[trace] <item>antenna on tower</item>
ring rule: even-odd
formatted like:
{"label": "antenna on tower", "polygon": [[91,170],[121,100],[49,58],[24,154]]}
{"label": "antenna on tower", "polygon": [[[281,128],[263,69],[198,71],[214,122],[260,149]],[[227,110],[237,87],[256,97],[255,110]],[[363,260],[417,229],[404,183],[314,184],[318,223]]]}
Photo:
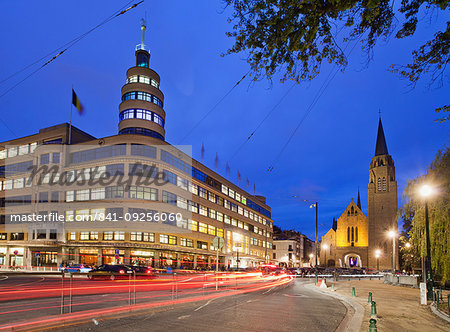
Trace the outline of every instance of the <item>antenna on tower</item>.
{"label": "antenna on tower", "polygon": [[141,19],[141,23],[142,37],[142,41],[140,47],[143,50],[145,50],[145,32],[146,30],[145,19]]}

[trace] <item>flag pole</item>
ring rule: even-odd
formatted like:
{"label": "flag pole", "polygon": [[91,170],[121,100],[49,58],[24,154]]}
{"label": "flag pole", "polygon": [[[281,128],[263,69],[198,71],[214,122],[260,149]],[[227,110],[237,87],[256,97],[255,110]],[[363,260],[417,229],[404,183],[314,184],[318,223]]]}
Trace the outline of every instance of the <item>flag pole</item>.
{"label": "flag pole", "polygon": [[[72,127],[72,112],[73,104],[73,100],[71,101],[70,114],[69,129],[69,133],[68,144],[71,145],[71,139],[72,133],[71,135]],[[73,83],[72,85],[72,100],[73,98]]]}

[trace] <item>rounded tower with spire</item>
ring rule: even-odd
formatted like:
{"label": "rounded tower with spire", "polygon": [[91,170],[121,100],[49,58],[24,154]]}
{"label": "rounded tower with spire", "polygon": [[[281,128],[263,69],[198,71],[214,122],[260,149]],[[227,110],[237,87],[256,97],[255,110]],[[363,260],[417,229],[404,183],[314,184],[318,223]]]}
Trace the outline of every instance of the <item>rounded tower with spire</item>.
{"label": "rounded tower with spire", "polygon": [[122,88],[122,101],[119,106],[119,134],[130,134],[150,136],[161,140],[165,140],[165,132],[164,128],[165,122],[165,112],[163,108],[164,96],[160,89],[160,77],[155,71],[149,68],[150,54],[146,48],[144,43],[146,27],[143,19],[141,28],[142,32],[142,43],[136,46],[136,66],[132,67],[127,70],[127,78],[126,83]]}

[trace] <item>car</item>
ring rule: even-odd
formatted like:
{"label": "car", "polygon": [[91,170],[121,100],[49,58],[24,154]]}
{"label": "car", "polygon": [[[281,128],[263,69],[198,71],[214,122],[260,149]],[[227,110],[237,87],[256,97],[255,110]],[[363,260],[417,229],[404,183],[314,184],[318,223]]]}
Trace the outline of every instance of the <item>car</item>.
{"label": "car", "polygon": [[66,273],[87,273],[91,271],[92,269],[90,266],[82,264],[73,264],[62,268],[62,272],[63,271]]}
{"label": "car", "polygon": [[106,264],[101,266],[88,272],[88,279],[92,280],[97,279],[107,279],[114,280],[118,278],[126,278],[130,275],[133,275],[134,271],[129,267],[125,265],[110,265]]}
{"label": "car", "polygon": [[153,271],[151,267],[146,266],[130,265],[125,265],[133,271],[136,277],[148,277],[153,275]]}

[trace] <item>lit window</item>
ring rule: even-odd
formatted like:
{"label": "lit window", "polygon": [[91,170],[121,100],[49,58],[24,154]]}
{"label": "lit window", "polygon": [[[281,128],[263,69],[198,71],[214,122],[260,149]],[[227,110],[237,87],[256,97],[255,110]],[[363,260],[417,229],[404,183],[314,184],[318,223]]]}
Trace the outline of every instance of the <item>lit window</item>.
{"label": "lit window", "polygon": [[208,234],[210,235],[214,235],[215,237],[216,233],[216,228],[214,226],[210,225],[208,225]]}
{"label": "lit window", "polygon": [[123,237],[125,237],[125,233],[122,231],[115,231],[114,234],[114,240],[118,241],[122,241],[126,238]]}
{"label": "lit window", "polygon": [[168,244],[169,242],[169,236],[164,234],[160,234],[160,243],[164,244]]}
{"label": "lit window", "polygon": [[198,222],[196,221],[192,221],[192,231],[198,231]]}
{"label": "lit window", "polygon": [[82,231],[84,232],[80,232],[80,240],[89,240],[89,232],[88,232]]}
{"label": "lit window", "polygon": [[74,232],[69,232],[68,235],[68,240],[72,241],[76,240],[76,233]]}
{"label": "lit window", "polygon": [[104,232],[103,237],[103,238],[105,241],[109,241],[113,240],[113,232],[111,231],[106,231],[108,232]]}
{"label": "lit window", "polygon": [[199,232],[203,233],[207,233],[207,225],[204,223],[199,222]]}
{"label": "lit window", "polygon": [[89,190],[90,189],[85,189],[83,190],[77,190],[76,193],[76,200],[79,201],[85,201],[90,199]]}

